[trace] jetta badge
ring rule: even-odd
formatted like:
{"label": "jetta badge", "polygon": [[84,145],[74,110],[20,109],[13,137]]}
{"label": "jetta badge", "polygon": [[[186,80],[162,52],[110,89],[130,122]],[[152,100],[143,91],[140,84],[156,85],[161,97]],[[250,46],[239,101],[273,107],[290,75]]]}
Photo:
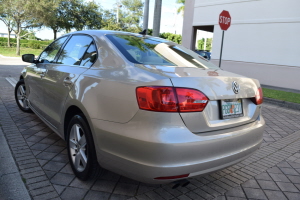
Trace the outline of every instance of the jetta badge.
{"label": "jetta badge", "polygon": [[233,81],[232,84],[232,88],[234,93],[237,94],[238,94],[240,88],[239,84],[235,81]]}

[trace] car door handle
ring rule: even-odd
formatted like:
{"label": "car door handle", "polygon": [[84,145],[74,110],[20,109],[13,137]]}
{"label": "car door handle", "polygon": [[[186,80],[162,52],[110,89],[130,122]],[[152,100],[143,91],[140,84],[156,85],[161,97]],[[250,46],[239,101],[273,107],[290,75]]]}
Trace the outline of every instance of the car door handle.
{"label": "car door handle", "polygon": [[73,78],[67,77],[63,80],[65,86],[71,85],[73,82],[70,80]]}

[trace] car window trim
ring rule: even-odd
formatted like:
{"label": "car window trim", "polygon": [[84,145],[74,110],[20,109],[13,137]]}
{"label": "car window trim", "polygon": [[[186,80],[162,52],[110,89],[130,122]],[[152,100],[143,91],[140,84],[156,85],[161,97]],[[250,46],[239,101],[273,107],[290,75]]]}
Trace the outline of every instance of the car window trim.
{"label": "car window trim", "polygon": [[[90,67],[82,66],[81,65],[82,60],[81,60],[79,65],[69,65],[71,66],[75,66],[87,68],[91,68],[94,64],[98,58],[99,52],[98,54],[98,49],[96,43],[94,39],[91,35],[87,34],[80,33],[76,33],[74,34],[70,34],[70,36],[66,43],[63,46],[58,53],[59,55],[56,59],[55,57],[55,63],[52,64],[59,64],[57,63],[58,59],[59,58],[62,51],[65,47],[69,41],[70,41],[73,36],[81,35],[90,37],[92,40],[92,42],[91,42],[86,50],[83,55],[85,55],[86,52],[92,43],[94,43],[96,49],[97,55],[95,60],[91,66]],[[59,65],[64,65],[62,64],[61,64]]]}

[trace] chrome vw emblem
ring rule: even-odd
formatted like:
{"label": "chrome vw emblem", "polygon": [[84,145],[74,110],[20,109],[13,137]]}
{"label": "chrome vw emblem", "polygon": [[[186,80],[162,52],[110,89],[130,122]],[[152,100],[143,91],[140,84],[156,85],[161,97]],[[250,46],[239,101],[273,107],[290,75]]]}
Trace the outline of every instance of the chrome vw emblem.
{"label": "chrome vw emblem", "polygon": [[232,88],[234,93],[237,94],[238,94],[240,88],[239,84],[235,81],[233,81],[232,84]]}

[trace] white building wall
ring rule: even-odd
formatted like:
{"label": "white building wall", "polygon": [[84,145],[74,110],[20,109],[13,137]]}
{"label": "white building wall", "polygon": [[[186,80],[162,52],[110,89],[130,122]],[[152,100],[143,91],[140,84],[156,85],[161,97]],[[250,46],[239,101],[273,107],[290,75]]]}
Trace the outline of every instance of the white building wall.
{"label": "white building wall", "polygon": [[[192,22],[190,22],[190,27],[201,26],[214,25],[214,30],[212,56],[213,59],[219,59],[222,33],[218,23],[219,14],[224,10],[229,11],[232,19],[230,28],[225,33],[222,60],[229,62],[222,62],[222,65],[225,70],[233,71],[237,73],[259,79],[261,83],[282,87],[300,89],[300,82],[293,78],[300,76],[300,0],[205,0],[195,0],[194,8],[189,8],[185,11],[186,15],[192,15]],[[263,67],[264,74],[269,77],[264,78],[260,71],[258,71]],[[187,30],[183,30],[183,41],[188,41],[185,39]],[[192,44],[182,42],[184,46],[188,47]],[[290,79],[290,81],[282,81],[282,79]],[[189,9],[194,9],[191,13]],[[256,63],[258,67],[253,67]],[[218,64],[217,60],[213,61]],[[269,70],[269,74],[265,73]],[[291,67],[296,69],[291,70]],[[284,74],[284,77],[280,76]]]}

